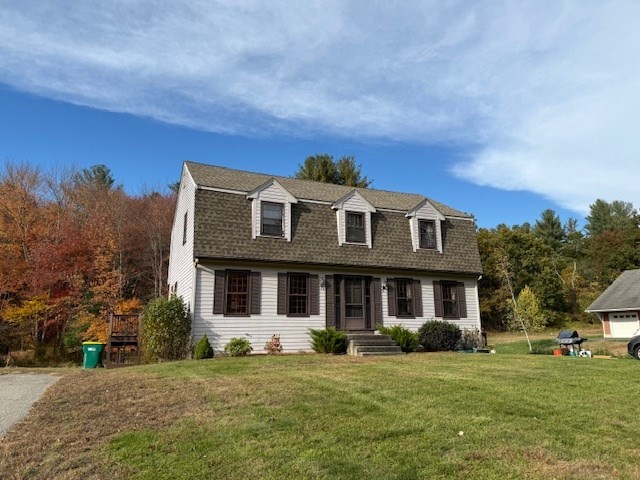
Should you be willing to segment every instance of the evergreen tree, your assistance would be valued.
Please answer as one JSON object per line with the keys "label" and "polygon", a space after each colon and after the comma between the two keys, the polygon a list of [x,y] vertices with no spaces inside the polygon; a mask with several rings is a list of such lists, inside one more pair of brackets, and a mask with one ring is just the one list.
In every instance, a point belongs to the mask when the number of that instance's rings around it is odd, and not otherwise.
{"label": "evergreen tree", "polygon": [[541,240],[548,246],[552,248],[554,252],[559,253],[562,245],[565,239],[565,234],[560,220],[553,209],[548,209],[543,211],[540,219],[536,221],[533,231],[534,235]]}
{"label": "evergreen tree", "polygon": [[361,171],[361,166],[356,163],[354,156],[343,156],[338,161],[334,161],[333,156],[326,154],[320,154],[307,157],[296,173],[295,178],[356,187],[367,188],[371,183],[366,176],[362,176]]}

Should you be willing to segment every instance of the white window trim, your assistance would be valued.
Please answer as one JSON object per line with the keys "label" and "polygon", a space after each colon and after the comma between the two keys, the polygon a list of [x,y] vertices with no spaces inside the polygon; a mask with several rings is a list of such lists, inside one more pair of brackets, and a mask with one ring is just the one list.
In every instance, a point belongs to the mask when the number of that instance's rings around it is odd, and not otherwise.
{"label": "white window trim", "polygon": [[[336,210],[338,241],[339,246],[347,245],[367,246],[370,250],[372,247],[372,235],[371,224],[372,214],[377,210],[355,189],[340,199],[332,205],[332,209]],[[357,213],[361,213],[365,214],[365,243],[355,242],[346,242],[346,211]],[[356,207],[347,204],[350,202],[348,201],[355,197],[362,207]]]}
{"label": "white window trim", "polygon": [[[252,239],[256,239],[258,236],[275,239],[284,239],[289,242],[292,240],[291,218],[292,212],[292,204],[298,203],[298,199],[292,195],[275,179],[271,179],[247,194],[247,199],[252,200],[251,229]],[[261,206],[263,201],[269,203],[279,203],[283,205],[282,214],[283,212],[283,236],[280,237],[271,235],[262,235],[261,230],[261,224],[262,220],[261,216],[262,210]],[[284,201],[278,201],[271,198],[262,198],[261,194],[270,187],[274,187],[282,192]]]}

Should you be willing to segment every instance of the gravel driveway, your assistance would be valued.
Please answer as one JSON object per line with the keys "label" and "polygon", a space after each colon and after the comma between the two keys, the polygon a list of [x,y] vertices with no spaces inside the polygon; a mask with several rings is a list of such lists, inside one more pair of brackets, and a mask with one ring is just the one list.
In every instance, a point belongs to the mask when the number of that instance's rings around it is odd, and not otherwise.
{"label": "gravel driveway", "polygon": [[10,374],[8,375],[0,375],[0,438],[11,428],[11,426],[15,423],[21,420],[28,412],[32,404],[41,397],[45,390],[60,378],[51,375],[35,374]]}

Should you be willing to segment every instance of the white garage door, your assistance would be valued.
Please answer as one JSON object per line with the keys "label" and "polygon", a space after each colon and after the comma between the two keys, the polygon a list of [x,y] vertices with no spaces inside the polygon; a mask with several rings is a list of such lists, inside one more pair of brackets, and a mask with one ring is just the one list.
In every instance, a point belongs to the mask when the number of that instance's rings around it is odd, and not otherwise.
{"label": "white garage door", "polygon": [[611,327],[611,336],[615,338],[629,338],[635,335],[639,331],[640,326],[637,313],[619,313],[610,315]]}

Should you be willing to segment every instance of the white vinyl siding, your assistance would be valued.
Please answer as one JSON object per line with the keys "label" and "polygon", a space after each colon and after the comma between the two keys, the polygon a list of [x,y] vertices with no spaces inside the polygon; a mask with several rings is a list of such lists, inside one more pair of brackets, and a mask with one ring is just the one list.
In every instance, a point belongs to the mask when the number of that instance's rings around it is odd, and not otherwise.
{"label": "white vinyl siding", "polygon": [[[311,351],[311,346],[308,328],[321,329],[326,327],[325,306],[325,290],[319,289],[319,314],[306,317],[289,317],[277,314],[277,302],[278,272],[295,271],[291,269],[251,268],[252,271],[259,271],[261,275],[261,305],[260,314],[247,317],[235,317],[213,314],[214,285],[215,279],[214,271],[237,268],[223,265],[199,265],[196,275],[198,288],[195,300],[193,327],[194,341],[206,334],[216,351],[222,351],[227,343],[234,337],[245,337],[252,343],[254,353],[264,353],[264,345],[271,339],[272,335],[279,335],[284,352]],[[322,280],[326,273],[314,271]]]}
{"label": "white vinyl siding", "polygon": [[[400,325],[415,331],[428,320],[445,320],[459,326],[461,330],[481,330],[478,296],[477,291],[477,284],[475,280],[464,280],[467,312],[467,317],[458,319],[445,319],[435,316],[435,307],[434,300],[433,281],[444,280],[448,280],[438,277],[404,276],[407,278],[420,279],[422,292],[423,317],[409,318],[400,318],[388,315],[388,296],[386,291],[382,292],[383,323],[385,326]],[[387,281],[387,277],[382,277],[383,284]]]}
{"label": "white vinyl siding", "polygon": [[[168,277],[169,292],[177,282],[177,290],[175,294],[183,299],[186,304],[191,308],[193,276],[194,222],[194,208],[196,187],[186,167],[185,167],[182,174],[180,190],[178,196],[171,236],[171,244]],[[185,239],[184,220],[186,215],[187,222]]]}

